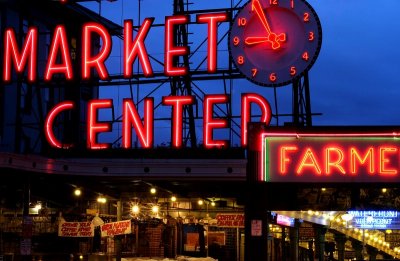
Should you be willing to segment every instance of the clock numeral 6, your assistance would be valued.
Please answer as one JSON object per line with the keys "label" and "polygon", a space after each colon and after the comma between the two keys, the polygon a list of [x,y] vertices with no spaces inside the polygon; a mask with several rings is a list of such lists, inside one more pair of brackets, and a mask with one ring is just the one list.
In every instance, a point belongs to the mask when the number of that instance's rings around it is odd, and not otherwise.
{"label": "clock numeral 6", "polygon": [[278,0],[270,0],[270,5],[278,5]]}
{"label": "clock numeral 6", "polygon": [[238,26],[245,26],[247,23],[247,19],[242,17],[238,19]]}
{"label": "clock numeral 6", "polygon": [[240,38],[236,36],[236,37],[233,38],[233,42],[234,46],[235,46],[239,45],[240,41]]}
{"label": "clock numeral 6", "polygon": [[290,75],[292,76],[296,75],[297,71],[296,67],[294,66],[293,65],[290,69]]}
{"label": "clock numeral 6", "polygon": [[277,79],[276,73],[271,73],[269,77],[269,79],[271,82],[275,82]]}
{"label": "clock numeral 6", "polygon": [[244,64],[245,61],[243,56],[238,56],[237,59],[237,63],[240,65]]}
{"label": "clock numeral 6", "polygon": [[303,53],[302,58],[304,61],[308,61],[309,59],[309,55],[307,51]]}

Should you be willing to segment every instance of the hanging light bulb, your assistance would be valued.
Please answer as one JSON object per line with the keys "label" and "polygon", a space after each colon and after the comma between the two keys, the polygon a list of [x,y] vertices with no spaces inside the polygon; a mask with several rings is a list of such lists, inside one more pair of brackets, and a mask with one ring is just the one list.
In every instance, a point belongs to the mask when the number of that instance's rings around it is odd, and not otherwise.
{"label": "hanging light bulb", "polygon": [[176,202],[177,199],[176,196],[172,196],[171,199],[172,202]]}
{"label": "hanging light bulb", "polygon": [[78,188],[77,187],[74,191],[74,195],[76,196],[80,196],[82,193],[82,191]]}
{"label": "hanging light bulb", "polygon": [[140,207],[137,205],[135,205],[132,207],[132,211],[134,214],[138,214],[140,211]]}
{"label": "hanging light bulb", "polygon": [[199,199],[201,200],[198,200],[198,205],[201,205],[199,206],[203,205],[204,201],[203,203],[203,200]]}
{"label": "hanging light bulb", "polygon": [[152,212],[155,214],[157,214],[159,211],[159,206],[158,205],[154,205],[152,208]]}

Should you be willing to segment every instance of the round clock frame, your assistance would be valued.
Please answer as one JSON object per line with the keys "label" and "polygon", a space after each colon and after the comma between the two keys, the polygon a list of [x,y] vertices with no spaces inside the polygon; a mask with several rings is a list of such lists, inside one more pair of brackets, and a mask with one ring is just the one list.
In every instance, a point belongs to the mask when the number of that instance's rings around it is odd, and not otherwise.
{"label": "round clock frame", "polygon": [[233,20],[229,33],[229,51],[234,64],[243,75],[252,82],[260,86],[275,87],[287,85],[303,76],[314,64],[320,52],[322,41],[322,28],[318,15],[310,4],[304,0],[251,0],[242,7]]}

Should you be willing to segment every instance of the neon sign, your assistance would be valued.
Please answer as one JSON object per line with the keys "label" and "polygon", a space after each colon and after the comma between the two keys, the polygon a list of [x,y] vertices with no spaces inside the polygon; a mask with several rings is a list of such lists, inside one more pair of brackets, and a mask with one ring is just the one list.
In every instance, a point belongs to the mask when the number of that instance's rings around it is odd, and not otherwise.
{"label": "neon sign", "polygon": [[301,133],[293,132],[287,133],[277,132],[261,133],[262,147],[261,160],[262,164],[259,180],[270,182],[381,182],[398,182],[400,174],[400,133],[390,132],[362,133]]}
{"label": "neon sign", "polygon": [[371,229],[400,229],[400,213],[397,211],[349,211],[348,213],[353,216],[353,219],[349,222],[352,226],[356,228]]}
{"label": "neon sign", "polygon": [[[41,73],[45,82],[50,82],[56,77],[62,77],[68,82],[80,77],[84,81],[96,77],[102,80],[109,80],[109,74],[106,63],[112,50],[113,40],[110,33],[104,25],[94,22],[82,24],[81,32],[80,73],[73,67],[70,43],[65,25],[55,25],[52,35],[46,65]],[[17,42],[16,31],[12,28],[7,28],[4,33],[3,81],[7,83],[12,81],[12,73],[19,75],[26,74],[28,81],[34,83],[38,81],[38,59],[39,29],[33,25],[27,31],[25,35],[20,37],[26,39],[21,43]],[[122,138],[121,147],[127,149],[132,148],[132,136],[136,135],[142,148],[152,148],[154,144],[154,102],[152,98],[146,98],[144,102],[143,115],[139,115],[138,109],[132,99],[124,99],[122,106]],[[153,69],[146,46],[146,39],[150,32],[155,18],[150,17],[144,19],[141,25],[135,34],[132,20],[125,20],[123,24],[123,77],[128,78],[134,77],[133,65],[136,61],[140,64],[144,77],[153,77]],[[183,65],[176,65],[175,61],[178,57],[189,56],[189,46],[178,46],[175,41],[175,27],[190,23],[190,16],[183,15],[165,16],[164,45],[164,76],[182,76],[190,73],[188,68]],[[230,103],[230,97],[222,94],[205,95],[203,102],[203,143],[205,148],[219,148],[229,146],[228,141],[214,138],[213,132],[218,129],[228,128],[228,119],[219,118],[215,116],[214,109],[218,104]],[[87,111],[86,128],[86,148],[91,149],[109,149],[112,145],[98,140],[100,133],[112,132],[112,125],[108,122],[98,121],[98,115],[104,110],[113,109],[114,105],[111,99],[96,99],[88,101],[87,108],[82,110]],[[201,24],[208,29],[207,54],[207,73],[215,73],[217,69],[217,58],[218,24],[229,21],[229,13],[225,12],[218,13],[203,13],[197,15],[195,23]],[[198,103],[193,96],[164,96],[162,100],[162,106],[168,106],[172,107],[171,146],[175,148],[182,148],[183,140],[182,134],[183,114],[185,107]],[[256,105],[261,113],[260,121],[269,125],[272,115],[270,105],[264,97],[258,94],[247,93],[242,95],[241,144],[244,148],[247,144],[247,123],[251,121],[252,116],[251,111]],[[46,139],[51,147],[61,149],[68,149],[77,145],[73,143],[63,143],[64,137],[59,137],[53,128],[57,118],[80,107],[72,101],[62,101],[51,109],[45,119],[44,131]],[[93,45],[93,39],[100,39],[101,47],[97,51]],[[64,4],[68,1],[60,0]]]}

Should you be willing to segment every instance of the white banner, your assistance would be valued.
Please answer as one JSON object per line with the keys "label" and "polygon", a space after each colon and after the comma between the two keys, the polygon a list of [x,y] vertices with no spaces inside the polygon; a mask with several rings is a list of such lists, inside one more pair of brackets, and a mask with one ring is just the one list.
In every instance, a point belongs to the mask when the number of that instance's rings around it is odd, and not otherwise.
{"label": "white banner", "polygon": [[63,237],[93,237],[94,235],[94,227],[91,222],[60,222],[58,232],[58,236]]}
{"label": "white banner", "polygon": [[104,237],[118,235],[128,234],[132,233],[131,226],[131,220],[123,220],[125,221],[114,222],[103,224],[101,227],[101,236]]}

